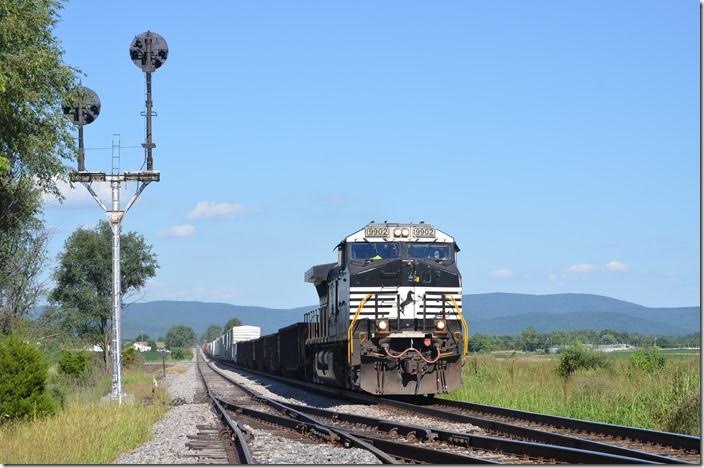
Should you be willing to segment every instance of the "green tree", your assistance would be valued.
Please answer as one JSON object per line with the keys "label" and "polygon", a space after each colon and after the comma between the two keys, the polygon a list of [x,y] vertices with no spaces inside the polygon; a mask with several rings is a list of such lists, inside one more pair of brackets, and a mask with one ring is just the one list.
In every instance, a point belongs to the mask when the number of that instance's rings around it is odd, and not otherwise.
{"label": "green tree", "polygon": [[634,351],[629,357],[630,367],[634,370],[640,370],[650,374],[664,367],[666,363],[666,357],[660,352],[658,348],[653,348],[647,351],[641,350]]}
{"label": "green tree", "polygon": [[525,351],[535,351],[539,346],[539,339],[537,331],[534,327],[529,327],[522,331],[521,335],[522,341],[522,349]]}
{"label": "green tree", "polygon": [[228,320],[223,328],[223,331],[227,331],[236,326],[240,326],[242,325],[241,321],[237,318],[233,318],[229,320]]}
{"label": "green tree", "polygon": [[172,360],[191,360],[193,356],[190,350],[189,349],[179,348],[174,348],[171,353],[171,356]]}
{"label": "green tree", "polygon": [[576,370],[583,369],[588,369],[605,368],[609,367],[609,361],[605,354],[590,350],[580,345],[574,345],[565,349],[560,355],[560,360],[557,369],[557,373],[564,378],[568,378],[573,375]]}
{"label": "green tree", "polygon": [[44,293],[42,285],[36,280],[44,264],[47,237],[41,218],[41,196],[45,191],[61,198],[57,186],[58,181],[65,180],[67,172],[62,160],[71,159],[75,154],[70,124],[63,115],[62,104],[76,85],[76,70],[64,64],[59,41],[53,34],[59,16],[60,2],[53,0],[30,0],[19,2],[12,0],[0,0],[0,332],[7,334],[34,305],[38,297]]}
{"label": "green tree", "polygon": [[143,363],[143,359],[139,352],[135,349],[131,347],[123,350],[121,354],[121,366],[126,369],[135,367]]}
{"label": "green tree", "polygon": [[66,351],[62,352],[58,365],[61,373],[77,379],[83,379],[90,367],[90,358],[87,352],[82,350],[80,351]]}
{"label": "green tree", "polygon": [[210,342],[214,340],[219,337],[222,333],[221,327],[217,325],[211,324],[203,333],[200,338],[200,342],[202,343],[206,342]]}
{"label": "green tree", "polygon": [[76,84],[76,69],[64,64],[59,40],[53,34],[59,18],[60,2],[55,0],[28,0],[20,2],[12,0],[0,0],[0,156],[2,177],[18,178],[27,177],[43,191],[48,191],[58,195],[57,179],[65,178],[66,170],[61,159],[71,159],[75,154],[70,125],[63,115],[61,105]]}
{"label": "green tree", "polygon": [[196,334],[192,328],[186,325],[175,325],[170,327],[166,335],[166,347],[171,350],[175,348],[183,348],[192,346],[195,344]]}
{"label": "green tree", "polygon": [[18,325],[19,321],[26,317],[36,304],[38,299],[46,293],[45,285],[38,279],[46,262],[46,248],[48,240],[48,233],[37,219],[32,217],[13,229],[0,231],[0,334],[6,335]]}
{"label": "green tree", "polygon": [[0,415],[5,419],[20,419],[48,415],[54,413],[57,405],[47,392],[47,385],[48,373],[47,366],[40,352],[35,345],[24,341],[12,335],[0,340]]}
{"label": "green tree", "polygon": [[[108,367],[108,356],[107,352],[110,336],[112,301],[112,233],[110,225],[102,220],[95,229],[78,228],[66,241],[64,249],[59,256],[59,264],[54,274],[56,286],[49,296],[51,306],[47,309],[47,319],[72,335],[82,337],[87,344],[98,345],[102,348],[104,364]],[[142,288],[148,279],[155,275],[158,264],[151,245],[147,244],[142,236],[134,232],[121,235],[121,300]]]}
{"label": "green tree", "polygon": [[149,336],[149,335],[142,333],[137,336],[134,341],[136,342],[141,341],[148,341],[150,337]]}

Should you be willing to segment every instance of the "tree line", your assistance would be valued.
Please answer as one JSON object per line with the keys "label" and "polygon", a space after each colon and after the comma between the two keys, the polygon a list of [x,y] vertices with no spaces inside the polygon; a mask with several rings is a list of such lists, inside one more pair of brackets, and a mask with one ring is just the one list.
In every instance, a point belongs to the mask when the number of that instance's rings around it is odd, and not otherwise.
{"label": "tree line", "polygon": [[[190,347],[200,343],[210,342],[218,338],[222,335],[224,330],[229,330],[234,327],[242,325],[241,321],[237,318],[230,318],[223,327],[212,323],[200,336],[198,340],[196,340],[197,335],[193,328],[187,325],[180,324],[171,326],[168,330],[165,337],[159,337],[156,341],[163,341],[168,349]],[[156,348],[156,343],[150,340],[149,334],[138,334],[134,341],[138,341],[145,342],[154,349]]]}
{"label": "tree line", "polygon": [[650,336],[606,329],[602,330],[585,329],[581,330],[559,331],[541,333],[532,327],[528,327],[519,335],[500,335],[476,334],[470,337],[468,349],[472,352],[486,352],[502,350],[520,350],[528,352],[534,352],[538,351],[547,352],[550,347],[564,347],[576,343],[601,345],[618,344],[626,344],[636,347],[651,347],[656,346],[661,348],[696,347],[700,346],[700,332],[680,337],[664,336]]}

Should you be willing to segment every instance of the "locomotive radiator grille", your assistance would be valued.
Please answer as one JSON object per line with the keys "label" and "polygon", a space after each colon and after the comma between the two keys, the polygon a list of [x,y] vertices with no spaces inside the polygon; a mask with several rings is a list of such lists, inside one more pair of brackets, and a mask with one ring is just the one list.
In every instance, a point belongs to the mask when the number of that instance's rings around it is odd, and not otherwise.
{"label": "locomotive radiator grille", "polygon": [[359,314],[360,318],[372,318],[378,313],[378,317],[391,318],[396,318],[401,304],[402,308],[401,318],[406,319],[423,318],[432,319],[442,316],[444,308],[445,315],[455,315],[454,306],[444,295],[452,296],[460,309],[462,308],[462,299],[461,288],[441,288],[404,287],[392,288],[352,287],[350,291],[350,319],[352,319],[360,303],[367,294],[375,294],[366,303]]}

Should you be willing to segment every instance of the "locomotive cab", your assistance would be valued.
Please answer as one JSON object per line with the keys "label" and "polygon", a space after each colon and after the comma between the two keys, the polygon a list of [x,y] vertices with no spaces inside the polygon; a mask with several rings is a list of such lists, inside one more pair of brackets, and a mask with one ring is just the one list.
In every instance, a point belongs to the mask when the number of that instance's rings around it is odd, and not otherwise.
{"label": "locomotive cab", "polygon": [[313,380],[376,394],[431,394],[451,391],[460,385],[460,373],[467,350],[468,330],[461,311],[461,277],[455,260],[459,248],[453,239],[429,224],[380,224],[372,223],[342,240],[338,245],[338,262],[314,266],[305,275],[305,280],[315,285],[320,302],[319,308],[306,314],[308,337],[306,341],[306,354],[310,356]]}

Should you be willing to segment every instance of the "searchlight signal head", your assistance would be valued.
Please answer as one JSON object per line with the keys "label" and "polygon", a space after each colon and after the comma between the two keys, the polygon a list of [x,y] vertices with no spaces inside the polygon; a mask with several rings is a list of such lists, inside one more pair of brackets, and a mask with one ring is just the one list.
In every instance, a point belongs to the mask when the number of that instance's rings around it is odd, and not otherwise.
{"label": "searchlight signal head", "polygon": [[168,46],[164,38],[160,34],[149,31],[136,35],[129,47],[130,57],[134,64],[145,72],[150,73],[161,67],[167,59],[168,55]]}
{"label": "searchlight signal head", "polygon": [[158,34],[150,31],[147,31],[134,37],[129,47],[130,57],[134,64],[138,67],[145,73],[146,83],[146,109],[143,114],[146,120],[145,133],[145,141],[142,145],[145,150],[145,158],[148,172],[153,171],[153,160],[152,151],[156,146],[152,139],[152,117],[157,114],[153,113],[152,88],[152,72],[161,67],[165,62],[168,56],[168,46],[164,38]]}
{"label": "searchlight signal head", "polygon": [[78,136],[79,144],[77,162],[79,172],[85,171],[85,155],[83,133],[83,126],[92,123],[98,116],[100,112],[101,104],[97,94],[89,88],[79,85],[68,93],[68,95],[62,106],[63,113],[78,127]]}
{"label": "searchlight signal head", "polygon": [[62,106],[63,112],[75,125],[80,126],[92,123],[98,116],[100,112],[101,104],[97,94],[89,88],[80,85],[69,92],[68,96]]}

